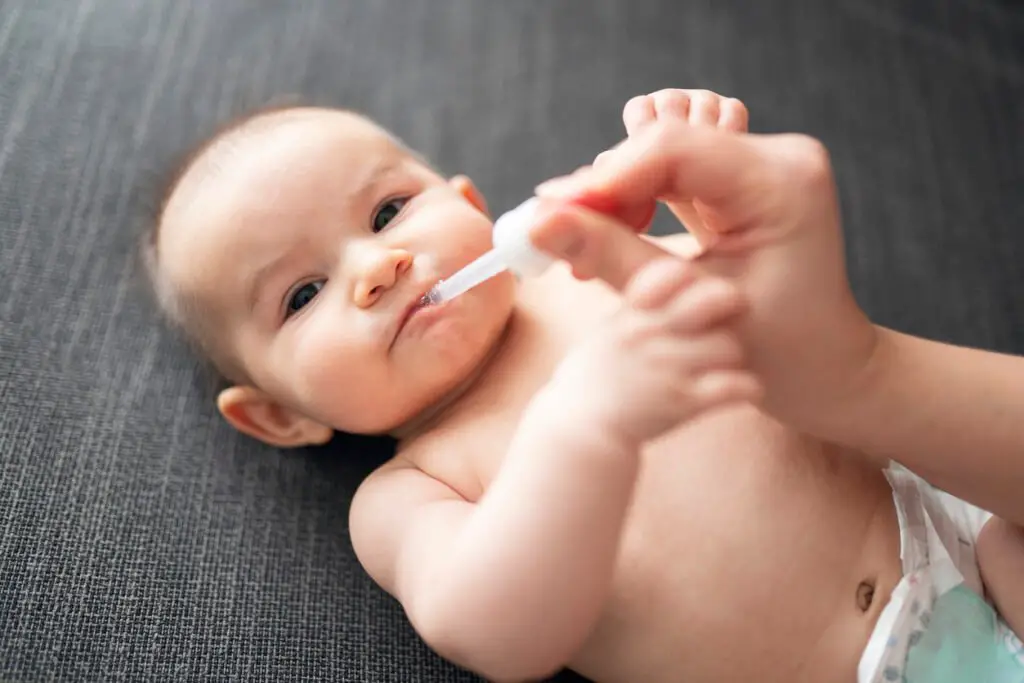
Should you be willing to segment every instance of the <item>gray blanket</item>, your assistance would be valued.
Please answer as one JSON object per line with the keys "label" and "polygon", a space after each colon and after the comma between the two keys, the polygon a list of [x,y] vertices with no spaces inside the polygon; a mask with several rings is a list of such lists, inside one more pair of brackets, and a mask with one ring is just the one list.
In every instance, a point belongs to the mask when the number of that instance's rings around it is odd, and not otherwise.
{"label": "gray blanket", "polygon": [[388,454],[390,443],[344,438],[318,451],[283,453],[236,436],[213,414],[210,388],[181,344],[161,329],[143,290],[133,248],[176,155],[229,117],[285,96],[364,110],[449,171],[471,174],[500,212],[528,195],[535,182],[587,162],[622,136],[619,111],[629,96],[668,86],[709,88],[745,99],[756,131],[800,130],[820,136],[832,149],[842,195],[851,275],[859,300],[878,322],[923,336],[1024,353],[1024,14],[1017,3],[967,0],[807,0],[688,2],[669,0],[301,0],[0,0],[0,679],[7,681],[473,681],[428,652],[406,623],[399,607],[374,586],[355,562],[346,529],[348,501],[360,477]]}

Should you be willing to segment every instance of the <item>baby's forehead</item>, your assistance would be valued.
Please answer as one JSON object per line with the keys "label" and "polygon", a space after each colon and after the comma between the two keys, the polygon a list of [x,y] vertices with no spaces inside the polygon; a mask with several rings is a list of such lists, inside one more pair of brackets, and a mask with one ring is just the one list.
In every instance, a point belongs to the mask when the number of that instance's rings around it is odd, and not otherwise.
{"label": "baby's forehead", "polygon": [[205,145],[191,160],[172,187],[164,203],[160,219],[160,242],[183,223],[206,222],[219,212],[271,203],[275,197],[295,195],[284,191],[290,187],[307,187],[311,190],[329,176],[335,187],[356,182],[371,169],[385,162],[415,161],[416,157],[386,130],[362,116],[347,111],[306,108],[289,110],[258,116],[224,132]]}
{"label": "baby's forehead", "polygon": [[303,154],[316,155],[327,147],[341,150],[350,149],[354,154],[346,154],[345,162],[359,164],[372,162],[376,156],[402,153],[403,148],[392,135],[372,121],[350,111],[308,108],[295,108],[257,115],[226,129],[201,146],[188,161],[169,191],[164,206],[167,212],[178,201],[196,193],[213,183],[229,181],[239,174],[246,174],[262,161],[273,160],[276,154],[284,162],[288,156],[295,157]]}
{"label": "baby's forehead", "polygon": [[272,233],[254,229],[253,218],[262,224],[281,214],[301,218],[301,213],[320,210],[323,200],[344,191],[380,164],[415,158],[392,135],[368,119],[350,112],[318,109],[296,109],[259,116],[221,134],[199,151],[173,188],[165,204],[158,228],[157,247],[165,275],[178,287],[190,290],[205,282],[202,272],[214,267],[221,269],[227,266],[223,254],[262,239],[273,239]]}

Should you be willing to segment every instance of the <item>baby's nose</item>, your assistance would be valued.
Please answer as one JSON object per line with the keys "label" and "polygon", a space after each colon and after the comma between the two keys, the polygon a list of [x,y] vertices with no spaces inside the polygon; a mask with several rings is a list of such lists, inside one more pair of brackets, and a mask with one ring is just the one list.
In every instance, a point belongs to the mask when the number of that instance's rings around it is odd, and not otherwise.
{"label": "baby's nose", "polygon": [[373,305],[385,293],[392,288],[411,267],[413,258],[411,254],[404,250],[394,249],[383,252],[367,264],[363,277],[356,283],[354,294],[355,303],[360,307],[365,308]]}

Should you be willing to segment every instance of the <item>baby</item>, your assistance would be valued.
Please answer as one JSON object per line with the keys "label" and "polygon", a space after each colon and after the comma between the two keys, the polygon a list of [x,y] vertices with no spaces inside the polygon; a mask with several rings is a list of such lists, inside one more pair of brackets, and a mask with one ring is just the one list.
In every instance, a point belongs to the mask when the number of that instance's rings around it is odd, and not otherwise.
{"label": "baby", "polygon": [[[751,343],[751,331],[801,311],[824,327],[832,318],[815,315],[815,298],[843,287],[841,253],[822,213],[820,229],[712,241],[732,201],[709,184],[724,173],[731,148],[747,144],[747,112],[740,102],[703,91],[667,90],[631,100],[623,111],[629,139],[582,174],[548,187],[535,217],[534,242],[564,259],[538,278],[519,282],[505,273],[440,306],[417,305],[426,290],[491,248],[491,223],[484,200],[466,177],[444,178],[380,127],[354,113],[306,107],[263,112],[224,130],[192,156],[172,187],[144,251],[163,311],[216,365],[231,385],[218,395],[218,409],[233,427],[266,443],[285,448],[327,442],[336,430],[398,437],[398,453],[363,482],[351,506],[350,527],[355,551],[369,575],[401,603],[418,633],[440,654],[493,680],[535,680],[567,666],[599,683],[762,681],[913,681],[916,651],[922,672],[959,640],[929,627],[958,595],[977,618],[983,643],[1002,641],[987,660],[1024,668],[1011,626],[1024,627],[1024,538],[1017,527],[937,490],[890,462],[889,426],[831,439],[782,410],[776,385],[812,403],[818,385],[836,378],[808,359],[809,376],[766,370],[770,346]],[[807,298],[783,309],[766,299],[772,288],[740,254],[744,248],[789,261],[786,282],[807,285]],[[666,199],[704,246],[685,234],[655,240],[622,229],[609,215],[643,228],[655,199]],[[654,165],[660,155],[701,153],[707,164],[700,172],[662,174],[673,182],[704,182],[703,202],[674,198]],[[564,191],[604,168],[620,179],[621,200],[596,213]],[[851,298],[832,308],[856,323],[857,334],[836,333],[837,344],[872,356],[884,332],[864,323]],[[931,347],[892,345],[925,366]],[[889,421],[848,401],[850,413],[880,424]],[[824,257],[797,260],[801,249],[820,248]],[[830,187],[793,176],[798,189]]]}

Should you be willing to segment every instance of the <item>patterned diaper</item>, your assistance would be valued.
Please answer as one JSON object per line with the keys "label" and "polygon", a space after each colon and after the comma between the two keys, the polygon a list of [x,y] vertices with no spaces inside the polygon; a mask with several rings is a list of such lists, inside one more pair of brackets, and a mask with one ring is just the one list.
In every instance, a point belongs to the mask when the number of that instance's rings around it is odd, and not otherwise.
{"label": "patterned diaper", "polygon": [[858,666],[858,683],[1024,683],[1024,645],[1000,618],[985,599],[975,551],[977,537],[990,514],[937,489],[894,462],[885,472],[893,490],[900,526],[903,576],[878,620]]}

